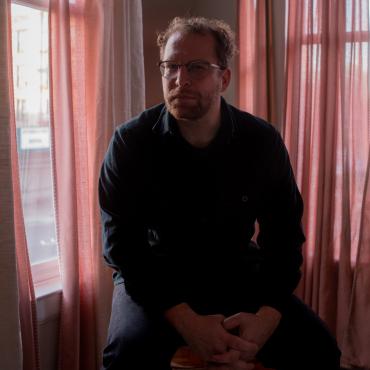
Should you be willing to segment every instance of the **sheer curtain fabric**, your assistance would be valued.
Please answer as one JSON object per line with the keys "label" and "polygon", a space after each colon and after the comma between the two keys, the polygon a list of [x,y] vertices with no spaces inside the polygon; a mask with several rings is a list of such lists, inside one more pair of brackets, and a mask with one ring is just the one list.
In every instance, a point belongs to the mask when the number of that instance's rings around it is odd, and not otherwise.
{"label": "sheer curtain fabric", "polygon": [[116,126],[144,108],[144,94],[141,5],[141,1],[61,0],[50,0],[50,16],[51,118],[53,150],[52,154],[58,241],[61,267],[63,291],[60,332],[59,370],[98,369],[103,345],[105,341],[110,311],[112,286],[111,271],[102,264],[100,221],[97,199],[97,185],[99,169],[110,138]]}
{"label": "sheer curtain fabric", "polygon": [[[370,368],[370,327],[369,323],[370,311],[370,231],[370,185],[369,181],[370,161],[370,76],[369,67],[370,25],[369,0],[327,0],[283,1],[286,11],[285,18],[271,10],[272,2],[267,0],[248,1],[242,0],[241,5],[240,20],[241,44],[240,63],[241,68],[258,64],[260,69],[249,68],[240,83],[240,105],[253,113],[261,115],[277,123],[287,145],[297,180],[305,202],[304,226],[307,238],[304,248],[305,260],[303,268],[303,278],[297,292],[327,323],[337,338],[343,353],[342,365]],[[270,27],[277,30],[271,34],[285,34],[280,56],[269,45]],[[282,120],[275,119],[270,110],[257,108],[279,105],[275,91],[283,91]],[[278,77],[269,72],[284,63],[282,86],[274,85]],[[252,91],[254,104],[244,98],[245,91]],[[256,86],[267,86],[267,94]],[[253,36],[262,34],[267,35],[258,39]]]}
{"label": "sheer curtain fabric", "polygon": [[0,341],[1,367],[5,369],[24,370],[39,370],[39,362],[35,297],[27,248],[23,215],[22,210],[19,174],[13,92],[10,10],[11,1],[5,0],[0,2],[0,189],[0,281]]}

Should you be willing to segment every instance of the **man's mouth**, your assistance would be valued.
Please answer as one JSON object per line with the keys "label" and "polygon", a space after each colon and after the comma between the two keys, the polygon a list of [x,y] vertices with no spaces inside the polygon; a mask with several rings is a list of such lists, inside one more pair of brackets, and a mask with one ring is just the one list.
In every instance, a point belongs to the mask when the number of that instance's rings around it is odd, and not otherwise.
{"label": "man's mouth", "polygon": [[171,97],[171,101],[176,100],[193,100],[197,99],[196,96],[192,95],[184,94],[176,94]]}

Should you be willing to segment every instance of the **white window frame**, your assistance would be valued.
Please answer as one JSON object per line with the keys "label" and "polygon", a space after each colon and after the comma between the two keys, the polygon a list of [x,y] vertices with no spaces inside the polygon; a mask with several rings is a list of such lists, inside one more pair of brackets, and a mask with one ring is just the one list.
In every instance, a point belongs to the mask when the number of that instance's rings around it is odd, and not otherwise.
{"label": "white window frame", "polygon": [[37,9],[42,10],[48,10],[49,6],[49,0],[12,0],[11,2],[15,4],[21,5]]}
{"label": "white window frame", "polygon": [[32,264],[31,267],[36,298],[39,298],[62,290],[61,279],[59,267],[59,263],[58,258],[54,258],[49,260],[38,263]]}

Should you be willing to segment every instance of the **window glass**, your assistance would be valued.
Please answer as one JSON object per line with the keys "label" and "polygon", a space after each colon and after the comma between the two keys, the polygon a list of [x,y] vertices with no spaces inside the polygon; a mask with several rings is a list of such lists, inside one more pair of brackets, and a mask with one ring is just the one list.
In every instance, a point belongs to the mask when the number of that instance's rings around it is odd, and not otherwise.
{"label": "window glass", "polygon": [[57,258],[57,252],[51,166],[50,145],[49,109],[48,22],[48,12],[34,8],[17,4],[12,4],[12,31],[14,94],[17,134],[18,153],[22,201],[27,240],[31,264],[36,264]]}

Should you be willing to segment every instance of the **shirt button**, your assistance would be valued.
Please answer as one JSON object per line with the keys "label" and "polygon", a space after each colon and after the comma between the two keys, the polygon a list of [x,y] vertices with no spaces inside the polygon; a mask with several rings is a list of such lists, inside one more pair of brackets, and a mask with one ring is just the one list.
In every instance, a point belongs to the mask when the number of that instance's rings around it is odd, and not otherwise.
{"label": "shirt button", "polygon": [[204,224],[205,223],[207,223],[207,217],[203,216],[200,218],[200,222]]}

